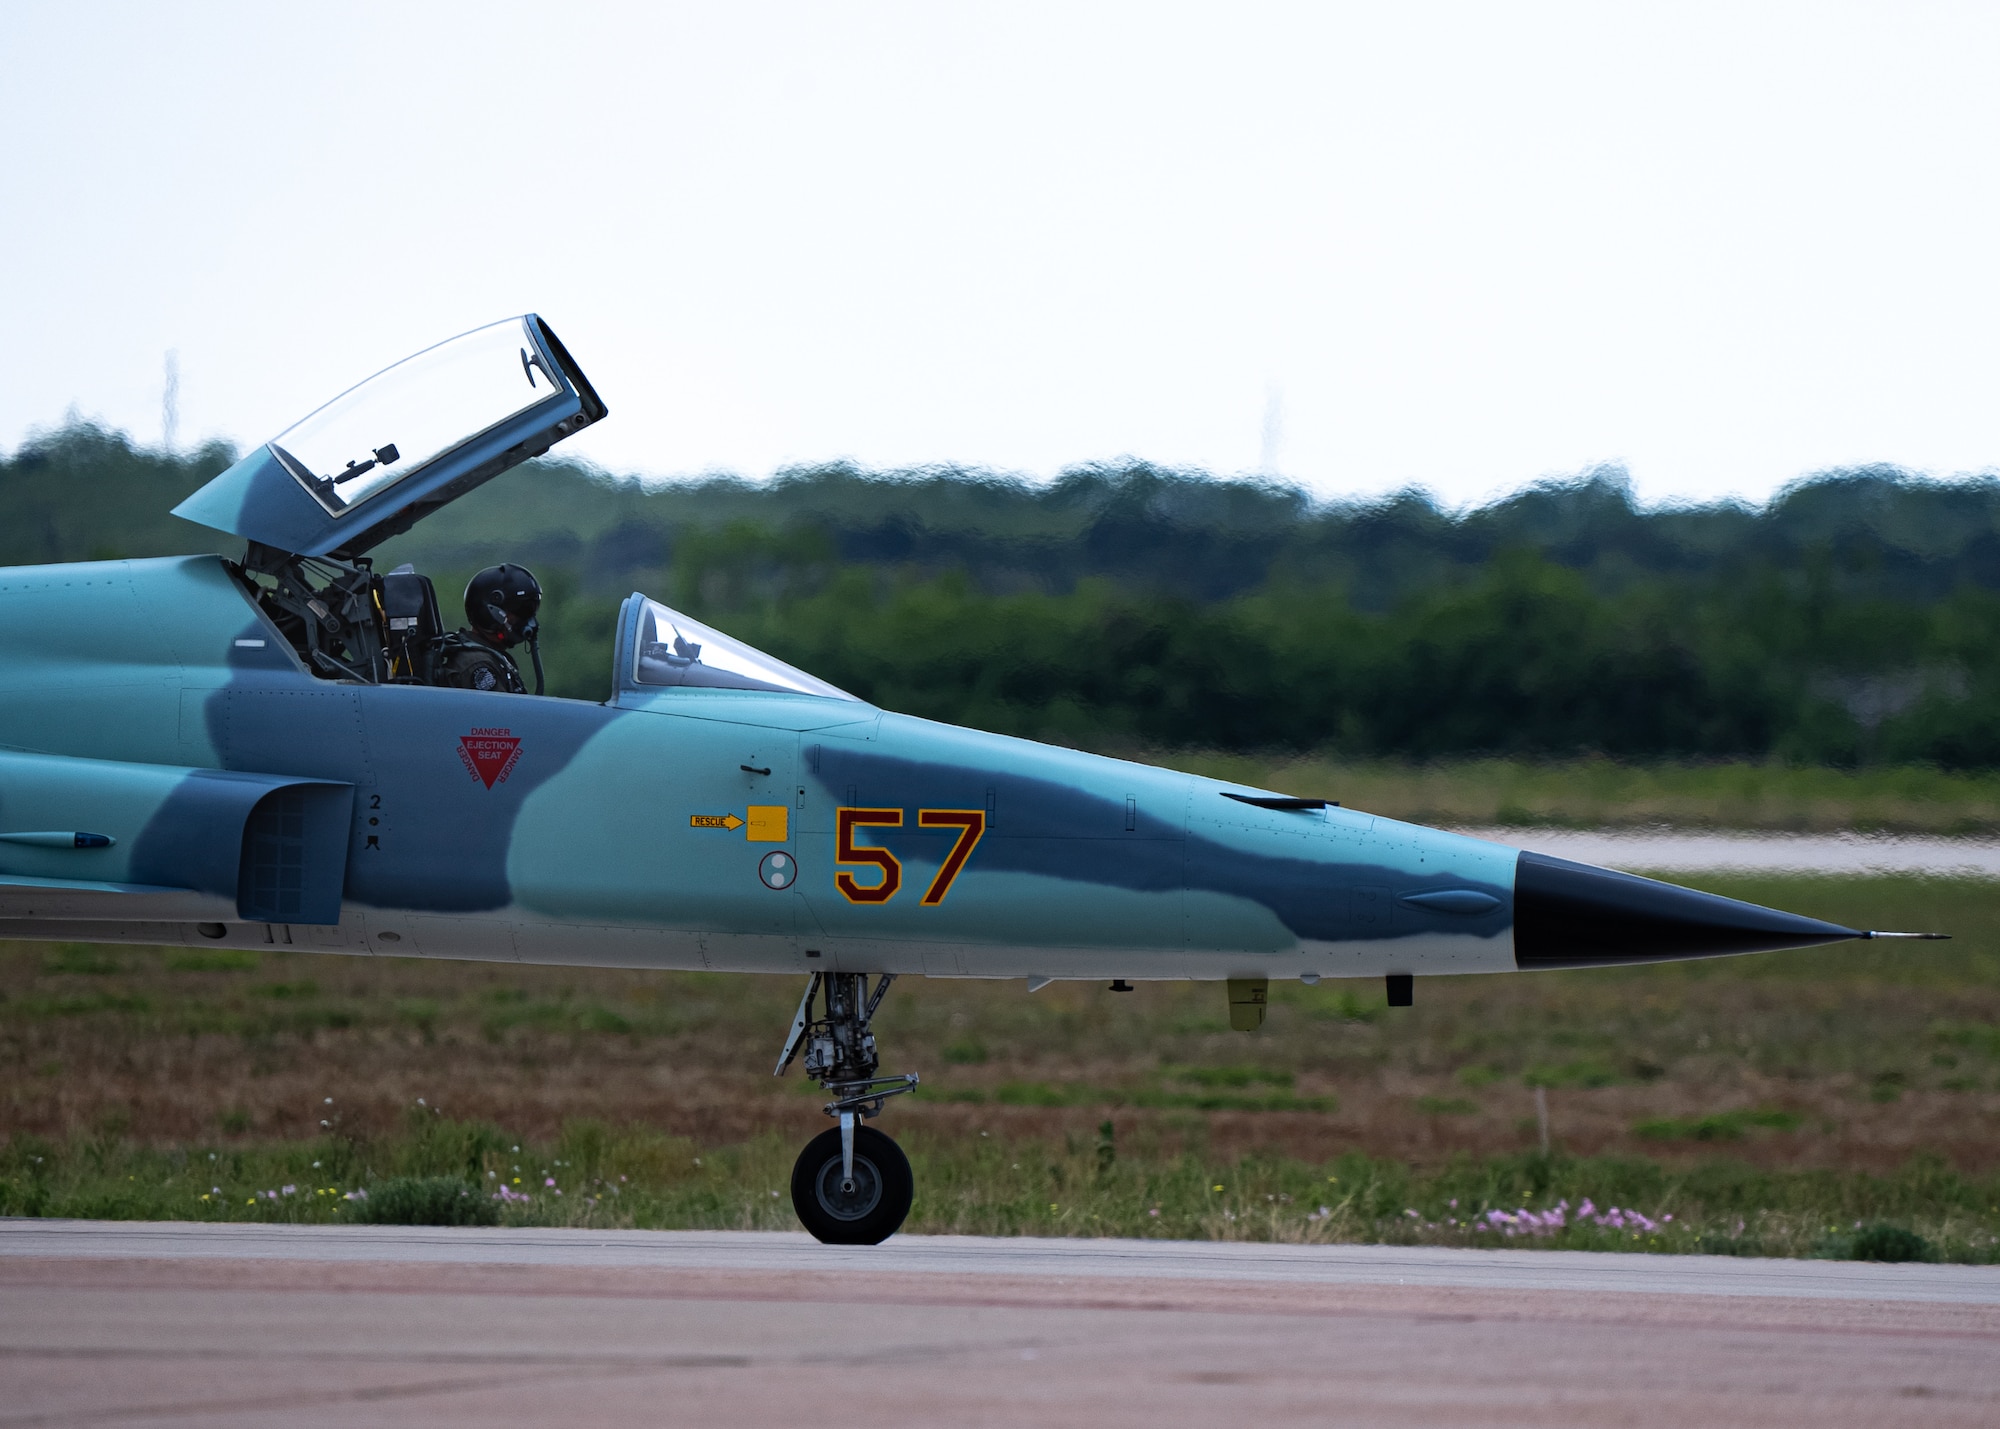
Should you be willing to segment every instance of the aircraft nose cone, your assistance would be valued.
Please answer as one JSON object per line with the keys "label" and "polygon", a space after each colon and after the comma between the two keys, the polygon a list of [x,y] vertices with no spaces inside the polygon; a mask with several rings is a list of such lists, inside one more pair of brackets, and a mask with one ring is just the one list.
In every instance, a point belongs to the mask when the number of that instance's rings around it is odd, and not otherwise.
{"label": "aircraft nose cone", "polygon": [[1852,929],[1642,877],[1525,851],[1518,855],[1515,891],[1515,952],[1520,968],[1600,966],[1775,950],[1821,944],[1864,936]]}

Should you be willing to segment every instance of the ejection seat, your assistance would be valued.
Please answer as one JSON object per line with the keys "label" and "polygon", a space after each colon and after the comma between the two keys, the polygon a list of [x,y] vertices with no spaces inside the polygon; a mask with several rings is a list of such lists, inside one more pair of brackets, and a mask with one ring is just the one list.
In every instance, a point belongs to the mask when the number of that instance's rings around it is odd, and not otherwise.
{"label": "ejection seat", "polygon": [[436,680],[436,659],[443,626],[433,582],[407,562],[382,575],[381,596],[386,633],[385,650],[389,683],[435,684]]}

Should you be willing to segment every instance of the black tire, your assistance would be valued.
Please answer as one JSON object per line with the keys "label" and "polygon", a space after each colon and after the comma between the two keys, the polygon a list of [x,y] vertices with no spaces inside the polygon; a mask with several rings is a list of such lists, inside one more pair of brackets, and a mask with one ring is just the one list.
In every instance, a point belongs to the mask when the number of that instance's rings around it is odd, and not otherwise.
{"label": "black tire", "polygon": [[854,1188],[850,1193],[842,1189],[842,1138],[838,1127],[825,1131],[808,1143],[795,1164],[791,1188],[795,1210],[802,1224],[819,1241],[830,1244],[869,1245],[881,1243],[902,1226],[912,1204],[914,1184],[908,1161],[892,1138],[863,1124],[856,1127],[854,1142]]}

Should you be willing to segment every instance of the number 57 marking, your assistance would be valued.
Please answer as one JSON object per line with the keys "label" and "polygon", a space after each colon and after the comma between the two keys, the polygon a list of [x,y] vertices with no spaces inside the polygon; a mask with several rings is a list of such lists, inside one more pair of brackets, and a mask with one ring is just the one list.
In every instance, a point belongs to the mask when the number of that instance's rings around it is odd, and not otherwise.
{"label": "number 57 marking", "polygon": [[[886,848],[856,844],[856,830],[866,827],[901,828],[904,822],[902,809],[862,808],[837,809],[837,864],[879,869],[879,881],[865,885],[844,869],[836,873],[836,886],[848,901],[859,904],[883,904],[893,898],[901,887],[901,861]],[[917,823],[923,829],[957,829],[954,843],[921,901],[921,906],[934,907],[943,901],[985,833],[986,817],[984,810],[919,809]]]}
{"label": "number 57 marking", "polygon": [[986,818],[985,810],[924,809],[918,812],[919,827],[935,829],[957,828],[958,834],[953,847],[943,862],[921,902],[922,906],[936,906],[942,902],[983,836]]}

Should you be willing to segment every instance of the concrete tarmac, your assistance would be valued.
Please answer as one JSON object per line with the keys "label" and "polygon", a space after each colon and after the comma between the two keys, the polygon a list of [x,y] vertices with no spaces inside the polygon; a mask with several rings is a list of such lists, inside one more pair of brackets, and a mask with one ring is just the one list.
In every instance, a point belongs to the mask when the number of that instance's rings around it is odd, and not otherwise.
{"label": "concrete tarmac", "polygon": [[2000,839],[1861,833],[1797,834],[1773,832],[1711,832],[1653,829],[1461,828],[1456,831],[1553,856],[1630,871],[1672,875],[1705,872],[1811,874],[1849,876],[1916,874],[1938,877],[2000,879]]}
{"label": "concrete tarmac", "polygon": [[903,1237],[877,1248],[823,1248],[802,1235],[149,1224],[0,1220],[0,1425],[403,1426],[497,1424],[762,1426],[797,1421],[864,1425],[1393,1425],[2000,1424],[2000,1269],[1421,1248]]}

